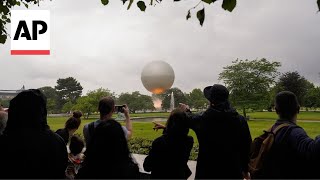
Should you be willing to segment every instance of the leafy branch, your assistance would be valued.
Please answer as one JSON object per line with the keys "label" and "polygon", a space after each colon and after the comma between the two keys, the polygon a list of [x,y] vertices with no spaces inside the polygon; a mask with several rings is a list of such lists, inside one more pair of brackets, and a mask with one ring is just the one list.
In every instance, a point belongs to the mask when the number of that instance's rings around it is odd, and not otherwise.
{"label": "leafy branch", "polygon": [[[6,24],[10,23],[12,21],[10,20],[11,14],[10,9],[15,6],[22,6],[22,5],[28,8],[30,4],[35,4],[40,5],[40,1],[45,1],[43,0],[1,0],[0,3],[0,44],[4,44],[6,42],[7,38],[9,35],[6,28]],[[205,19],[205,8],[204,3],[209,4],[207,5],[214,4],[214,3],[219,0],[200,0],[197,5],[187,11],[187,15],[186,18],[187,20],[191,18],[191,10],[195,9],[196,8],[201,4],[203,5],[203,8],[197,11],[196,16],[199,21],[199,22],[202,27]],[[237,4],[237,0],[220,0],[224,2],[222,2],[222,8],[227,11],[232,12],[236,6]],[[146,11],[147,6],[145,2],[146,0],[140,0],[136,2],[137,7],[142,11]],[[122,0],[123,5],[128,1],[128,4],[127,9],[129,10],[132,6],[135,0]],[[160,4],[163,0],[147,0],[150,1],[149,6],[156,6],[156,4]],[[101,0],[101,3],[105,6],[109,4],[109,0]],[[320,0],[317,0],[318,13],[320,10]],[[174,2],[178,2],[182,0],[180,0],[174,0]]]}

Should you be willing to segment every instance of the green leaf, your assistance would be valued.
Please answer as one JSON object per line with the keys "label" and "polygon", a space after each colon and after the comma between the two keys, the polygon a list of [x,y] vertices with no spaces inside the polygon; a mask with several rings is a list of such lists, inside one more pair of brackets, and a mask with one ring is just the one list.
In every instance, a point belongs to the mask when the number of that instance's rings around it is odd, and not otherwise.
{"label": "green leaf", "polygon": [[17,0],[16,5],[20,6],[22,4],[18,1]]}
{"label": "green leaf", "polygon": [[143,1],[139,1],[138,0],[137,5],[141,11],[145,11],[146,7],[145,3]]}
{"label": "green leaf", "polygon": [[5,35],[0,35],[0,44],[4,44],[6,42],[7,36]]}
{"label": "green leaf", "polygon": [[236,7],[237,1],[235,0],[223,0],[222,7],[224,10],[229,10],[227,11],[232,12],[235,7]]}
{"label": "green leaf", "polygon": [[186,17],[187,21],[190,17],[191,19],[191,13],[189,9],[188,12],[188,13]]}
{"label": "green leaf", "polygon": [[101,0],[101,2],[103,5],[107,5],[109,2],[109,0]]}
{"label": "green leaf", "polygon": [[129,3],[128,8],[127,6],[127,10],[129,10],[134,0],[130,0]]}
{"label": "green leaf", "polygon": [[203,26],[203,25],[205,18],[205,9],[204,8],[200,10],[197,12],[197,17],[199,21],[201,26]]}

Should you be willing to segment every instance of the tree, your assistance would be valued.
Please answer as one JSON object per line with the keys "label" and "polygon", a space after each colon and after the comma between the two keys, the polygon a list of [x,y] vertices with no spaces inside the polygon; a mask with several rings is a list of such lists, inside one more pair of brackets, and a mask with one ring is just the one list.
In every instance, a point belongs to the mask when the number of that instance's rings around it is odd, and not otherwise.
{"label": "tree", "polygon": [[0,99],[0,105],[2,105],[4,107],[8,108],[10,104],[10,100],[2,99]]}
{"label": "tree", "polygon": [[304,104],[304,100],[305,96],[309,89],[310,89],[315,86],[310,82],[307,80],[296,71],[292,72],[288,72],[284,73],[281,75],[277,84],[277,92],[286,91],[290,91],[294,93],[297,97],[300,104],[301,105],[303,106]]}
{"label": "tree", "polygon": [[193,89],[188,95],[187,93],[187,99],[188,105],[191,107],[189,108],[201,109],[205,108],[208,104],[208,100],[204,97],[203,91],[202,93],[201,89],[195,88],[197,89]]}
{"label": "tree", "polygon": [[98,89],[93,91],[89,91],[86,96],[85,96],[78,98],[78,99],[72,109],[79,110],[88,115],[86,117],[88,120],[89,115],[92,113],[97,111],[98,109],[98,105],[101,98],[104,97],[110,96],[114,97],[114,93],[107,89],[100,88]]}
{"label": "tree", "polygon": [[304,101],[306,109],[307,108],[313,108],[315,109],[320,107],[320,87],[314,87],[310,89],[309,89],[305,97],[305,101]]}
{"label": "tree", "polygon": [[145,113],[147,110],[155,110],[154,104],[151,96],[145,95],[141,95],[139,99],[140,100],[142,104],[141,109],[142,107],[141,111],[142,109]]}
{"label": "tree", "polygon": [[57,99],[57,91],[53,88],[49,86],[45,86],[38,89],[47,97],[47,109],[48,113],[54,113],[56,111],[57,105],[56,101]]}
{"label": "tree", "polygon": [[162,110],[163,108],[166,112],[169,108],[170,109],[171,94],[173,91],[174,99],[174,103],[176,107],[179,103],[186,103],[187,101],[187,99],[185,95],[180,89],[175,87],[167,90],[162,94],[161,93],[162,101]]}
{"label": "tree", "polygon": [[67,113],[69,113],[73,108],[74,104],[72,102],[68,101],[68,102],[64,104],[62,108],[62,112]]}
{"label": "tree", "polygon": [[[16,6],[24,5],[27,9],[30,4],[37,4],[39,5],[40,0],[8,0],[1,3],[0,4],[0,43],[3,44],[5,43],[8,35],[7,31],[5,27],[7,23],[10,23],[10,18],[11,14],[9,10]],[[193,15],[191,16],[193,10],[194,10],[201,5],[203,5],[201,9],[197,11],[196,16],[201,26],[203,25],[205,18],[205,7],[211,5],[211,6],[215,4],[219,0],[199,0],[194,7],[190,8],[187,12],[186,19],[190,19]],[[155,6],[156,4],[160,4],[162,0],[147,0],[151,3],[145,3],[147,1],[137,0],[136,5],[140,10],[144,12],[146,9],[148,4],[150,5],[148,6]],[[236,6],[237,4],[237,0],[221,0],[222,2],[222,8],[227,11],[232,12]],[[125,6],[126,3],[128,11],[132,6],[134,1],[134,0],[121,0]],[[109,4],[109,0],[101,0],[102,5],[107,5]],[[320,11],[320,0],[313,0],[316,2],[319,9]],[[174,0],[174,2],[177,2],[181,0],[179,0]]]}
{"label": "tree", "polygon": [[[86,114],[88,115],[84,118],[88,119],[90,114],[94,111],[94,108],[90,102],[90,98],[87,96],[82,96],[77,99],[76,103],[73,107],[73,109],[79,110]],[[97,105],[96,108],[97,110]]]}
{"label": "tree", "polygon": [[263,58],[259,60],[237,60],[232,62],[232,65],[227,66],[223,68],[223,72],[219,74],[219,79],[223,81],[226,85],[230,92],[230,99],[233,104],[243,110],[243,114],[246,118],[246,109],[250,108],[253,109],[262,109],[267,107],[270,101],[270,97],[269,92],[271,88],[275,81],[275,79],[279,74],[277,69],[282,65],[278,62],[270,62]]}
{"label": "tree", "polygon": [[134,113],[139,110],[144,110],[142,111],[150,110],[154,110],[154,106],[153,104],[152,97],[150,96],[140,94],[138,91],[137,91],[130,93],[121,93],[118,99],[118,104],[127,104],[131,112]]}
{"label": "tree", "polygon": [[108,89],[101,88],[97,89],[93,91],[89,91],[87,94],[87,96],[88,96],[90,100],[90,104],[92,104],[93,108],[94,108],[96,112],[97,111],[99,102],[101,98],[110,96],[114,98],[115,100],[115,96],[114,93],[109,90],[109,89]]}
{"label": "tree", "polygon": [[81,96],[82,92],[83,89],[81,85],[76,79],[72,77],[70,77],[63,79],[59,78],[57,81],[57,86],[56,84],[55,88],[57,92],[57,106],[59,111],[65,103],[69,101],[73,103],[75,103],[78,97],[79,98]]}

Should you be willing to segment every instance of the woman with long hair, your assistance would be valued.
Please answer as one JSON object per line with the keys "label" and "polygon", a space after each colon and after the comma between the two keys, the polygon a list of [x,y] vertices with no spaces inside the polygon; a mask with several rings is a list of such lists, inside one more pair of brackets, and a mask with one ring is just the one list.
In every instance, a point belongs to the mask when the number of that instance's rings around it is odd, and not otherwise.
{"label": "woman with long hair", "polygon": [[62,137],[66,145],[67,144],[68,144],[70,138],[79,127],[81,123],[81,119],[82,113],[79,111],[75,111],[74,113],[73,111],[73,116],[68,119],[65,124],[65,127],[56,131],[57,134]]}
{"label": "woman with long hair", "polygon": [[168,119],[164,132],[162,136],[154,140],[152,147],[150,151],[143,164],[145,171],[151,172],[151,179],[186,179],[192,174],[187,164],[191,150],[193,146],[193,138],[190,136],[188,136],[189,129],[188,124],[187,117],[186,113],[179,109],[174,109],[171,113]]}
{"label": "woman with long hair", "polygon": [[120,124],[114,120],[108,120],[100,123],[95,129],[93,134],[92,139],[88,145],[85,154],[86,157],[83,164],[83,168],[79,169],[78,178],[89,179],[136,179],[140,177],[139,168],[132,158],[128,146],[127,141],[122,128]]}

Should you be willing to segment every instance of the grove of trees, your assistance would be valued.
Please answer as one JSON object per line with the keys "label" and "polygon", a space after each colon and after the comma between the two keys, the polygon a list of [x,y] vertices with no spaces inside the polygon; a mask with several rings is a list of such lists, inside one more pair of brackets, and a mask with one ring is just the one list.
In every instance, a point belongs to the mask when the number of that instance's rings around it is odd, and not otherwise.
{"label": "grove of trees", "polygon": [[312,82],[308,81],[305,77],[301,76],[297,71],[291,72],[279,73],[278,68],[282,65],[278,62],[271,62],[263,58],[259,60],[237,60],[232,63],[232,65],[226,66],[220,75],[219,79],[223,81],[230,91],[230,99],[233,105],[242,110],[245,117],[246,115],[246,110],[250,109],[253,110],[267,110],[271,111],[274,106],[274,98],[277,93],[281,91],[290,91],[296,94],[301,106],[311,109],[315,109],[320,107],[319,99],[320,95],[320,88],[315,86]]}
{"label": "grove of trees", "polygon": [[[297,95],[300,105],[308,110],[315,110],[320,107],[320,88],[301,75],[297,71],[280,73],[278,70],[281,65],[279,62],[271,61],[264,58],[253,60],[234,60],[231,65],[226,66],[219,75],[219,79],[226,85],[230,92],[230,100],[232,104],[246,116],[248,110],[258,111],[267,110],[272,111],[274,107],[274,98],[277,93],[281,91],[291,91]],[[118,95],[109,89],[101,88],[94,90],[82,95],[82,87],[79,81],[72,77],[59,78],[55,87],[46,86],[39,88],[47,98],[47,105],[48,113],[67,113],[74,110],[81,110],[87,119],[91,113],[98,112],[97,108],[99,100],[103,97],[108,96],[112,96],[118,105],[127,104],[132,113],[140,112],[155,111],[154,100],[158,99],[162,100],[161,109],[167,112],[170,108],[171,93],[173,93],[176,108],[179,103],[187,103],[195,111],[206,109],[209,103],[203,94],[202,89],[196,88],[187,93],[176,87],[166,90],[163,94],[155,95],[156,94],[148,95],[142,94],[138,91],[130,92],[123,92]],[[0,99],[0,103],[6,107],[9,106],[9,101]]]}

